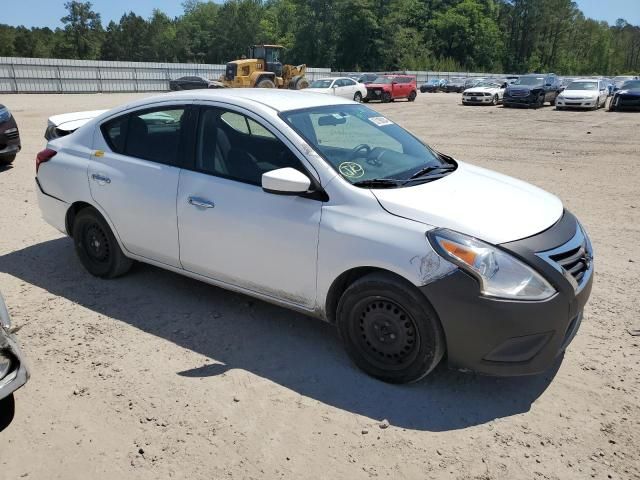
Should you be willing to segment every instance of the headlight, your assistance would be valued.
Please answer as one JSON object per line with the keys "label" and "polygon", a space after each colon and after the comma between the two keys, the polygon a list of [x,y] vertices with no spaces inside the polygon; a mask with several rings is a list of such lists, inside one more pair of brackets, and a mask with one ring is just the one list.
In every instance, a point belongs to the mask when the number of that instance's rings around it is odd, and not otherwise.
{"label": "headlight", "polygon": [[479,281],[482,294],[491,297],[521,300],[545,300],[556,293],[555,289],[539,274],[521,261],[501,250],[491,245],[471,237],[446,229],[436,229],[428,232],[428,237],[435,250],[446,259],[453,262],[472,275]]}
{"label": "headlight", "polygon": [[12,364],[12,359],[10,355],[6,352],[0,351],[0,380],[4,378],[11,370]]}
{"label": "headlight", "polygon": [[8,120],[11,116],[10,112],[9,111],[6,107],[2,107],[1,109],[0,107],[0,122],[4,122]]}

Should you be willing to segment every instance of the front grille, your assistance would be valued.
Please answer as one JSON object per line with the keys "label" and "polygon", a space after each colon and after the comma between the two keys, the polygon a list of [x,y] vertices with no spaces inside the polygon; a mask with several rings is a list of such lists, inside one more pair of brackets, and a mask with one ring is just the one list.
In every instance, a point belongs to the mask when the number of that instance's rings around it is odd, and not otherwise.
{"label": "front grille", "polygon": [[516,97],[525,97],[529,96],[529,91],[525,90],[511,90],[508,94],[509,96]]}
{"label": "front grille", "polygon": [[382,94],[382,89],[380,88],[367,88],[367,98],[372,99],[377,99],[381,98]]}
{"label": "front grille", "polygon": [[552,250],[536,254],[547,261],[557,270],[561,272],[564,276],[574,287],[577,291],[587,282],[593,271],[593,254],[590,242],[587,236],[578,225],[576,233],[572,239],[564,245]]}
{"label": "front grille", "polygon": [[559,253],[555,255],[551,255],[550,258],[573,277],[579,283],[581,282],[589,266],[590,261],[587,255],[586,246],[583,242],[583,244],[575,248],[565,252]]}
{"label": "front grille", "polygon": [[16,129],[12,131],[5,131],[5,136],[9,139],[16,139],[19,137],[19,133],[17,129]]}

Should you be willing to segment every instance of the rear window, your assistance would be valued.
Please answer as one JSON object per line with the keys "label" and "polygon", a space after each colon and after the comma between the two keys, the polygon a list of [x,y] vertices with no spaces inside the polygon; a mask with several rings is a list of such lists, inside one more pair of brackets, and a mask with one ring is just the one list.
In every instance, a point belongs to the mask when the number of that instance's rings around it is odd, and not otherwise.
{"label": "rear window", "polygon": [[128,116],[120,117],[103,124],[102,129],[103,134],[106,141],[111,150],[116,153],[123,154],[126,141],[126,134],[128,122]]}

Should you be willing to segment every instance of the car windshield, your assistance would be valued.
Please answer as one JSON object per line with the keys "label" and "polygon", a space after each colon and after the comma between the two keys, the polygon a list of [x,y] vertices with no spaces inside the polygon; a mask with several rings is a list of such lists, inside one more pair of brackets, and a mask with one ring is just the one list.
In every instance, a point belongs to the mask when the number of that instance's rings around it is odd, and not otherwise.
{"label": "car windshield", "polygon": [[518,79],[514,84],[515,85],[534,86],[538,86],[543,84],[544,82],[544,77],[530,76],[526,76]]}
{"label": "car windshield", "polygon": [[432,79],[427,83],[431,84],[436,85],[440,83],[442,81],[439,79]]}
{"label": "car windshield", "polygon": [[376,77],[374,81],[373,79],[373,83],[378,84],[390,84],[392,83],[392,79],[388,77],[384,77],[380,76],[378,77]]}
{"label": "car windshield", "polygon": [[622,86],[622,89],[640,89],[640,80],[635,80],[633,81],[629,81],[625,82]]}
{"label": "car windshield", "polygon": [[325,79],[323,80],[316,80],[312,82],[309,86],[309,88],[328,88],[332,85],[333,79]]}
{"label": "car windshield", "polygon": [[[452,167],[442,157],[405,130],[379,113],[362,105],[332,105],[284,112],[281,115],[342,177],[353,184],[365,185],[367,181],[380,180],[389,182],[389,187],[398,187],[418,173],[418,181],[433,179],[419,174],[429,168]],[[414,185],[416,181],[412,181],[407,185]]]}
{"label": "car windshield", "polygon": [[567,90],[598,90],[598,84],[597,82],[589,81],[574,81],[567,86]]}

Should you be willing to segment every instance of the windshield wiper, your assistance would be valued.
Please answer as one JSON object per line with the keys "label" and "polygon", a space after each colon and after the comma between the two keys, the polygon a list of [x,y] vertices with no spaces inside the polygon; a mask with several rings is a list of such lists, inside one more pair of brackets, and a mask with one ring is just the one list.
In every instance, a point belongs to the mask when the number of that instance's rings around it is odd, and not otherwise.
{"label": "windshield wiper", "polygon": [[371,179],[359,181],[352,184],[355,186],[361,187],[380,188],[394,188],[400,186],[405,182],[404,180],[387,178],[379,178],[375,179]]}
{"label": "windshield wiper", "polygon": [[438,171],[438,172],[442,171],[443,172],[452,171],[456,169],[456,165],[443,165],[441,166],[429,166],[422,169],[414,173],[408,180],[412,180],[417,179],[431,173]]}

